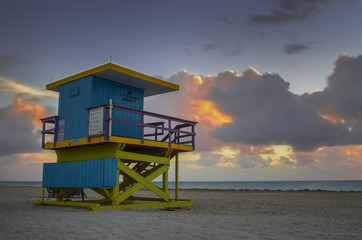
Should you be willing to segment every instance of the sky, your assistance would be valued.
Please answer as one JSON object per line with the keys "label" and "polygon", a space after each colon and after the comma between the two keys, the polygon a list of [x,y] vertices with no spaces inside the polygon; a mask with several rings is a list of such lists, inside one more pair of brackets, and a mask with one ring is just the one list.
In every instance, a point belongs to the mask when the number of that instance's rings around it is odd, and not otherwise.
{"label": "sky", "polygon": [[[181,154],[180,181],[255,181],[278,180],[362,180],[362,0],[234,0],[218,1],[214,0],[150,1],[141,0],[105,1],[38,1],[0,1],[0,143],[0,181],[41,181],[42,163],[57,161],[54,152],[42,150],[40,146],[40,118],[57,114],[58,94],[45,90],[46,84],[110,61],[118,64],[180,85],[179,92],[145,98],[145,110],[197,121],[196,152]],[[171,180],[174,174],[170,171]]]}

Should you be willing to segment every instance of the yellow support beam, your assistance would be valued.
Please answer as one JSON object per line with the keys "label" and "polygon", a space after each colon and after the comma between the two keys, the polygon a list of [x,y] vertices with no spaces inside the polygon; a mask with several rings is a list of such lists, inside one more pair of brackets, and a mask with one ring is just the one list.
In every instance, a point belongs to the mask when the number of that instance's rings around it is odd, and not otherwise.
{"label": "yellow support beam", "polygon": [[[93,146],[96,144],[105,143],[121,143],[140,146],[149,147],[153,147],[167,149],[169,148],[169,143],[149,140],[144,140],[143,144],[141,139],[122,137],[112,136],[110,140],[105,140],[103,136],[90,137],[89,142],[87,138],[82,138],[70,140],[58,141],[56,142],[55,147],[53,142],[48,142],[44,144],[44,149],[49,150],[54,150],[64,148],[70,149],[71,147],[88,146],[86,145]],[[170,148],[175,149],[179,151],[184,151],[186,152],[195,150],[192,146],[177,144],[172,143]]]}
{"label": "yellow support beam", "polygon": [[57,162],[61,162],[76,161],[96,159],[107,158],[117,158],[117,154],[122,147],[123,145],[120,143],[111,143],[109,144],[87,145],[85,145],[80,147],[61,149],[56,149],[57,158]]}
{"label": "yellow support beam", "polygon": [[122,160],[128,160],[137,161],[154,163],[158,163],[168,165],[170,159],[166,157],[162,157],[150,155],[141,154],[137,153],[122,151],[118,151],[117,154],[117,158],[121,159]]}
{"label": "yellow support beam", "polygon": [[178,183],[179,179],[179,155],[177,152],[175,159],[175,200],[177,201],[179,197],[179,190],[178,192],[179,185],[179,181]]}

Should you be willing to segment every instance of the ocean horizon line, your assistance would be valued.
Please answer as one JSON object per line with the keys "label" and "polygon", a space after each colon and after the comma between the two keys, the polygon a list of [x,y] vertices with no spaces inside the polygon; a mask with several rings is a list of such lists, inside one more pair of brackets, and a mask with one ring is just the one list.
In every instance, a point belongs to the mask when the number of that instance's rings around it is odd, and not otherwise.
{"label": "ocean horizon line", "polygon": [[[281,191],[301,191],[305,190],[314,191],[351,191],[362,192],[362,180],[292,180],[286,181],[179,181],[178,188],[181,189],[189,189],[191,190],[196,189],[203,190],[201,189],[218,190],[258,190]],[[0,186],[17,187],[42,187],[42,181],[0,181]],[[175,189],[175,181],[169,181],[168,183],[169,189]],[[152,183],[159,187],[162,187],[162,181],[153,181]]]}
{"label": "ocean horizon line", "polygon": [[[220,181],[212,180],[181,180],[178,182],[310,182],[329,181],[327,182],[334,181],[362,181],[362,179],[346,180],[334,179],[336,180],[218,180]],[[43,182],[40,180],[0,180],[0,182]],[[161,180],[159,181],[151,181],[154,182],[162,182]],[[167,181],[170,182],[176,182],[174,181]]]}

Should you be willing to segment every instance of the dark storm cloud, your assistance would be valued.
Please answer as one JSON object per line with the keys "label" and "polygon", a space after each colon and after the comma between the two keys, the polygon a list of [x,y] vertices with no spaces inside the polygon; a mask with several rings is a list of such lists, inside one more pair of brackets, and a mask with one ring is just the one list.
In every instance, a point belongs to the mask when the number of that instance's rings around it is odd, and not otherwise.
{"label": "dark storm cloud", "polygon": [[354,143],[358,144],[362,143],[362,62],[362,55],[355,57],[351,57],[344,55],[339,57],[335,63],[335,67],[333,72],[329,77],[327,86],[323,91],[310,94],[305,94],[300,97],[306,102],[307,102],[318,111],[323,113],[337,121],[342,122],[350,127],[350,138],[348,138],[349,143],[353,144]]}
{"label": "dark storm cloud", "polygon": [[344,139],[349,135],[348,127],[342,123],[334,123],[326,121],[320,117],[317,111],[298,96],[289,91],[289,83],[285,81],[279,76],[275,74],[265,74],[261,75],[249,68],[241,77],[231,72],[225,72],[218,75],[215,85],[210,92],[210,98],[217,103],[218,107],[228,114],[234,116],[234,123],[225,125],[211,133],[219,139],[226,142],[241,142],[245,144],[256,145],[286,144],[290,145],[296,150],[309,150],[324,146],[331,146],[343,144]]}
{"label": "dark storm cloud", "polygon": [[311,49],[314,43],[315,42],[307,42],[305,43],[294,43],[286,44],[283,48],[284,52],[288,54],[292,54],[304,52],[304,51],[309,50]]}
{"label": "dark storm cloud", "polygon": [[256,14],[251,16],[249,20],[252,23],[256,24],[277,25],[288,23],[300,20],[306,20],[320,12],[325,6],[334,2],[339,2],[335,0],[302,0],[304,1],[298,0],[276,0],[275,2],[277,6],[270,13],[264,14]]}
{"label": "dark storm cloud", "polygon": [[[352,144],[362,144],[362,56],[354,57],[340,56],[335,63],[334,71],[328,78],[327,86],[323,91],[310,94],[297,95],[289,91],[289,83],[278,75],[269,73],[259,74],[256,70],[250,69],[246,70],[241,76],[234,72],[227,71],[209,77],[196,76],[185,71],[180,72],[171,78],[180,84],[183,91],[177,95],[170,95],[168,101],[162,101],[166,104],[160,109],[168,109],[168,114],[191,119],[198,115],[198,149],[209,150],[216,146],[233,143],[257,146],[264,146],[284,144],[292,146],[294,151],[308,151],[327,146],[344,146]],[[212,115],[208,116],[201,115],[206,113],[196,111],[191,104],[191,100],[208,101],[213,101],[218,110],[224,114],[233,117],[233,122],[211,128],[207,127],[213,122]],[[261,164],[255,159],[251,159],[246,165]],[[202,83],[198,83],[198,79],[202,77]]]}
{"label": "dark storm cloud", "polygon": [[319,110],[323,110],[334,113],[341,116],[342,118],[349,119],[361,120],[362,118],[362,55],[355,57],[350,57],[346,55],[341,55],[336,61],[334,71],[328,78],[328,83],[326,88],[321,92],[316,92],[309,95],[307,94],[303,95],[303,99],[310,101]]}

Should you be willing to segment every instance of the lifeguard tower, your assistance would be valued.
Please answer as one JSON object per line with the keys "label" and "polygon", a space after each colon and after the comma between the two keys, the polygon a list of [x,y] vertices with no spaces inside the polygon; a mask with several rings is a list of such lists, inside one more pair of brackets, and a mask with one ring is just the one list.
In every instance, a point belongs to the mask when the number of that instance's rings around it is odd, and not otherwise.
{"label": "lifeguard tower", "polygon": [[[137,72],[110,62],[46,85],[47,90],[59,92],[58,115],[41,119],[43,125],[42,132],[42,149],[55,150],[57,157],[57,163],[43,163],[43,191],[42,198],[35,205],[57,205],[84,206],[91,210],[114,208],[118,209],[155,207],[160,208],[189,206],[193,204],[192,200],[179,199],[178,184],[179,175],[178,171],[179,153],[193,151],[195,147],[195,128],[196,122],[149,112],[143,109],[145,97],[166,93],[179,90],[179,86],[169,82]],[[62,201],[75,190],[88,188],[101,195],[102,199],[96,200]],[[175,198],[171,199],[169,195],[168,174],[170,162],[175,159]],[[51,189],[55,194],[55,201],[44,200],[44,188]],[[152,193],[152,197],[137,196],[137,192],[143,188],[147,189]],[[162,175],[162,186],[156,186],[152,181]]]}

